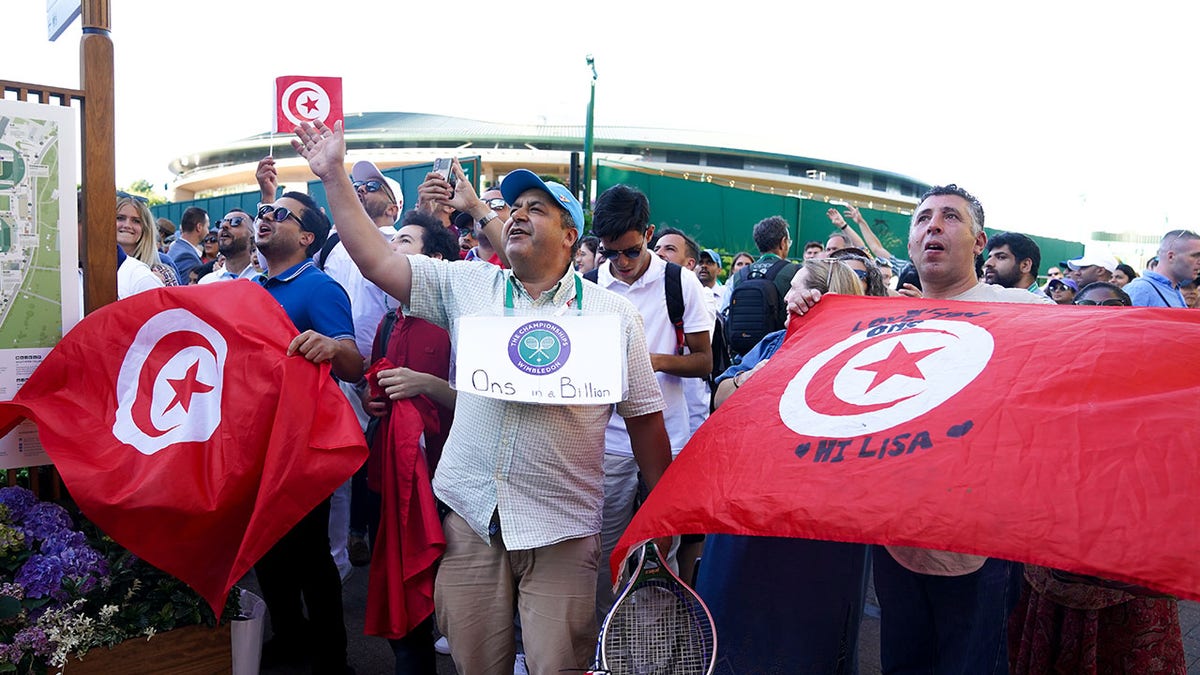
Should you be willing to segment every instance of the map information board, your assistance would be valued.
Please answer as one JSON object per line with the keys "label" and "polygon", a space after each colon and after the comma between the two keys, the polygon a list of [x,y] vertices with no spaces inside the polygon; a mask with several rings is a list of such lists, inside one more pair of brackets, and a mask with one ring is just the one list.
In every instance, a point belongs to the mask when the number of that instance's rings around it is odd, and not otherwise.
{"label": "map information board", "polygon": [[[0,99],[0,400],[10,400],[36,367],[81,316],[81,280],[78,270],[78,243],[76,181],[76,112],[73,108]],[[34,425],[27,420],[0,441],[0,469],[51,463],[39,444]]]}

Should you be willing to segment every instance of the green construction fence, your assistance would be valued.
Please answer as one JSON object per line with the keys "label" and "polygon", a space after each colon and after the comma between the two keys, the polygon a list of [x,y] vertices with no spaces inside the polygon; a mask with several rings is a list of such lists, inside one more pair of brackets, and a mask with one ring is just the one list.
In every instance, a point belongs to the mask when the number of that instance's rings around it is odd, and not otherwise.
{"label": "green construction fence", "polygon": [[[674,227],[695,238],[702,248],[712,248],[723,254],[727,263],[739,250],[758,254],[751,235],[754,224],[770,216],[779,215],[789,222],[792,241],[791,258],[801,258],[806,242],[813,241],[824,243],[835,229],[826,215],[827,209],[840,203],[753,191],[721,184],[629,170],[600,163],[597,174],[598,194],[611,186],[623,183],[636,187],[647,195],[651,209],[651,221],[657,225]],[[910,215],[868,208],[859,209],[885,247],[896,256],[906,260]],[[1042,255],[1042,274],[1049,265],[1083,255],[1083,243],[1029,235],[1038,244]],[[984,228],[990,236],[1001,230]]]}

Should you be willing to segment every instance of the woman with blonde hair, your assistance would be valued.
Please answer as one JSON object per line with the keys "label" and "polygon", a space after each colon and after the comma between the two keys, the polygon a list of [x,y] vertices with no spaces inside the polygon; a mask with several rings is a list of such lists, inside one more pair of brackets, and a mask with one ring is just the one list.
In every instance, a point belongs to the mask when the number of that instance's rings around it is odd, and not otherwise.
{"label": "woman with blonde hair", "polygon": [[[795,538],[710,534],[705,539],[703,561],[695,587],[708,606],[721,639],[722,660],[731,672],[764,673],[814,673],[846,675],[857,673],[858,636],[866,592],[868,549],[867,545]],[[843,261],[828,259],[809,259],[797,271],[786,299],[794,301],[803,290],[817,290],[824,294],[864,295],[864,289],[853,269]],[[768,334],[736,364],[716,379],[719,384],[715,399],[718,406],[760,369],[782,344],[787,329]],[[781,612],[764,612],[762,608],[777,605],[783,597],[789,609]],[[755,454],[755,445],[746,443],[740,451]],[[801,316],[788,313],[788,322],[806,320]]]}
{"label": "woman with blonde hair", "polygon": [[[797,271],[797,277],[803,272],[807,276],[799,282],[806,288],[817,290],[824,294],[829,293],[851,295],[864,295],[864,285],[853,268],[845,262],[835,259],[811,259],[803,261],[801,269]],[[794,277],[793,282],[793,292],[797,283]]]}
{"label": "woman with blonde hair", "polygon": [[170,259],[159,251],[157,223],[145,202],[130,195],[119,195],[117,202],[117,217],[116,230],[117,242],[127,255],[144,263],[168,286],[180,285],[178,273]]}

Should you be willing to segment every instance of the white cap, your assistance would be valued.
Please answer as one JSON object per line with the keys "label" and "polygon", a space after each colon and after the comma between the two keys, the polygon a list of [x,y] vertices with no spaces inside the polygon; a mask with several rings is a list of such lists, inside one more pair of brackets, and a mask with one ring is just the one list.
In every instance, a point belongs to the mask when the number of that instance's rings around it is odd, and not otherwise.
{"label": "white cap", "polygon": [[372,162],[363,160],[356,163],[353,167],[351,173],[351,181],[360,182],[371,180],[380,180],[385,184],[392,198],[393,202],[402,207],[403,203],[403,190],[399,182],[383,174]]}
{"label": "white cap", "polygon": [[1111,255],[1107,253],[1090,253],[1075,259],[1066,261],[1067,266],[1073,270],[1077,270],[1089,266],[1099,266],[1103,267],[1110,272],[1115,272],[1119,262]]}

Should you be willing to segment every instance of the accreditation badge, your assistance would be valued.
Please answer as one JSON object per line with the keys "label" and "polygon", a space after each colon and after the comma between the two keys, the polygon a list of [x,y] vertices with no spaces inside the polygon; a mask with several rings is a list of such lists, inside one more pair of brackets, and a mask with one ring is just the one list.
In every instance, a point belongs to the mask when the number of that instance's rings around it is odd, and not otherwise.
{"label": "accreditation badge", "polygon": [[618,315],[569,314],[548,316],[472,316],[459,319],[456,349],[454,386],[459,391],[515,402],[568,405],[613,404],[622,400],[625,375],[625,358],[620,337],[621,320]]}

